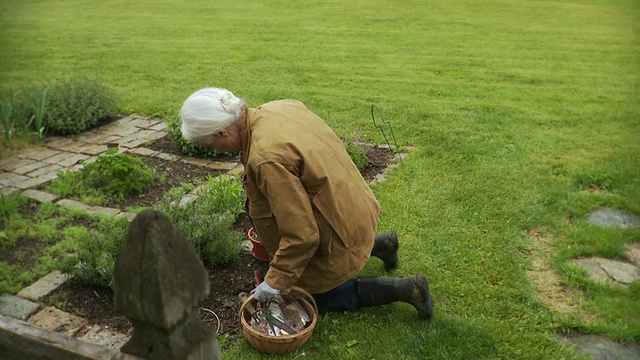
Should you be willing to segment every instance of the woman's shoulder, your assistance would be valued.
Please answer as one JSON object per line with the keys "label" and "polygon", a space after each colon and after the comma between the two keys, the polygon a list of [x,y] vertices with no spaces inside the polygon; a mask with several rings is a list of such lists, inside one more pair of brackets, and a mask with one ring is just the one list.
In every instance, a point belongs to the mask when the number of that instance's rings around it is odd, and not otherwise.
{"label": "woman's shoulder", "polygon": [[300,101],[292,99],[282,99],[280,100],[274,100],[259,106],[258,109],[274,109],[284,107],[301,107],[306,108],[306,106]]}

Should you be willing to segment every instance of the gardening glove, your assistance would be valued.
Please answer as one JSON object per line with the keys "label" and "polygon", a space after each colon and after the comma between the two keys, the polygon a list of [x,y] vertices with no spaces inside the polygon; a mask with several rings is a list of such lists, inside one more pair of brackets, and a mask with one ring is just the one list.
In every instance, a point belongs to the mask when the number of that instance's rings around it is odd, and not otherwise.
{"label": "gardening glove", "polygon": [[254,298],[261,302],[266,302],[274,300],[278,298],[280,294],[280,290],[272,288],[266,281],[262,281],[252,292],[254,294]]}

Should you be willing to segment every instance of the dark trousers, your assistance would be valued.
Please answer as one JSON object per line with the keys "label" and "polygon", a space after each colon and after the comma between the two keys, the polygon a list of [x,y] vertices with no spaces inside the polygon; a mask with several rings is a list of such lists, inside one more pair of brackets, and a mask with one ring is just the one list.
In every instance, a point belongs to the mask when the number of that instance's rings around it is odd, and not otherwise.
{"label": "dark trousers", "polygon": [[360,309],[360,303],[357,292],[357,285],[355,279],[350,279],[337,287],[326,292],[312,295],[318,306],[319,313],[322,314],[327,312],[342,311],[354,311]]}

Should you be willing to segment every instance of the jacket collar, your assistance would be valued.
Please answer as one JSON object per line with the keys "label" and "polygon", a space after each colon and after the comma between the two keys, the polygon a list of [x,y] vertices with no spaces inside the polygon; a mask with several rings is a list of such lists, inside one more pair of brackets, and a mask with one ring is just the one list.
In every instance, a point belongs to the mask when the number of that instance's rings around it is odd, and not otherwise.
{"label": "jacket collar", "polygon": [[240,121],[240,134],[242,142],[242,148],[240,154],[241,161],[246,167],[246,163],[249,156],[251,145],[251,137],[252,127],[254,123],[256,109],[252,108],[243,109]]}

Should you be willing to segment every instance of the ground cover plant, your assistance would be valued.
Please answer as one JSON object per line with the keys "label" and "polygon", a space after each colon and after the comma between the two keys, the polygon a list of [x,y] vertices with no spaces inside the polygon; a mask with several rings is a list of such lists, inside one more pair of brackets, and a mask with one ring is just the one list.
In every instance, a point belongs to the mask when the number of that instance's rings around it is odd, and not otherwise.
{"label": "ground cover plant", "polygon": [[[0,293],[14,293],[51,271],[61,269],[60,259],[64,259],[67,254],[58,249],[72,249],[74,245],[84,240],[83,236],[94,230],[86,230],[92,226],[93,221],[80,211],[61,208],[48,203],[38,206],[20,195],[2,196],[0,198],[0,205],[3,209],[0,219],[0,269]],[[17,206],[7,205],[11,203],[20,204]]]}
{"label": "ground cover plant", "polygon": [[[369,107],[374,102],[392,124],[400,145],[414,145],[416,150],[374,190],[383,208],[380,229],[395,228],[401,236],[401,266],[396,275],[426,273],[436,300],[435,318],[430,323],[418,322],[411,310],[402,305],[323,317],[308,345],[290,359],[305,352],[305,358],[396,358],[400,359],[503,358],[570,358],[575,355],[556,341],[556,334],[579,330],[626,342],[640,339],[638,284],[621,290],[592,283],[570,260],[591,255],[623,259],[623,246],[640,241],[637,230],[595,228],[584,220],[589,212],[605,205],[640,214],[639,148],[640,118],[637,23],[640,18],[637,2],[629,0],[556,2],[438,0],[434,1],[272,2],[260,4],[243,0],[230,3],[168,1],[161,8],[145,1],[123,7],[117,2],[0,3],[5,50],[0,55],[0,84],[15,87],[71,72],[97,74],[118,91],[120,110],[174,117],[184,99],[199,86],[225,86],[255,105],[277,98],[296,98],[343,131],[358,126],[368,140],[383,141],[371,122]],[[557,276],[562,293],[578,299],[566,313],[549,305],[527,276],[537,258]],[[265,358],[244,342],[224,349],[224,358]],[[382,271],[374,261],[362,273],[379,275]]]}

